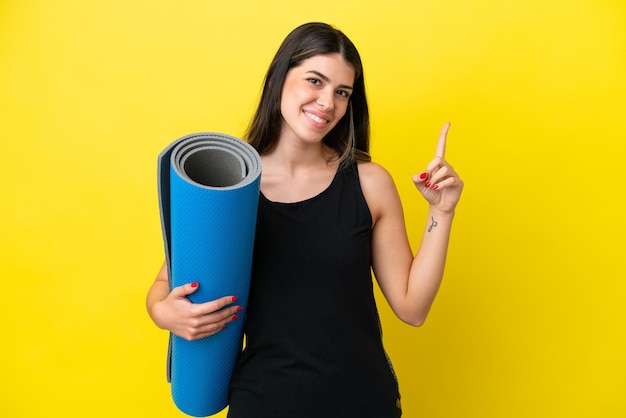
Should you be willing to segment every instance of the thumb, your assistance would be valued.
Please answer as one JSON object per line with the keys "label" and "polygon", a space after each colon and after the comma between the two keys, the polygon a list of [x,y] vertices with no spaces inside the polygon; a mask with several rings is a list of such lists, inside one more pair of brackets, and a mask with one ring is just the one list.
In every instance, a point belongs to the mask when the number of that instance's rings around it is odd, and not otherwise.
{"label": "thumb", "polygon": [[194,282],[179,286],[175,288],[171,291],[172,296],[180,297],[184,297],[195,292],[199,288],[199,284],[196,280],[196,282]]}
{"label": "thumb", "polygon": [[412,176],[412,180],[415,185],[418,189],[428,180],[429,176],[428,172],[423,172],[419,174],[415,174]]}

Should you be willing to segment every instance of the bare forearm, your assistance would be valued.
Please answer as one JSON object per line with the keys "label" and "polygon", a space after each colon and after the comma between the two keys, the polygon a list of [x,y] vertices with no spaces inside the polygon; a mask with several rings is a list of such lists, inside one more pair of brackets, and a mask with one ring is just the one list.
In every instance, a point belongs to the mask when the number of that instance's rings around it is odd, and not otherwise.
{"label": "bare forearm", "polygon": [[424,322],[428,314],[439,289],[443,276],[454,213],[443,213],[430,209],[419,249],[413,260],[410,271],[407,292],[407,297],[414,308],[411,313],[411,318],[407,318],[409,323],[418,326]]}
{"label": "bare forearm", "polygon": [[167,271],[164,265],[159,272],[154,282],[150,288],[147,295],[146,302],[146,306],[149,314],[153,321],[159,326],[158,319],[155,315],[154,308],[155,303],[160,302],[166,299],[170,291],[168,282]]}

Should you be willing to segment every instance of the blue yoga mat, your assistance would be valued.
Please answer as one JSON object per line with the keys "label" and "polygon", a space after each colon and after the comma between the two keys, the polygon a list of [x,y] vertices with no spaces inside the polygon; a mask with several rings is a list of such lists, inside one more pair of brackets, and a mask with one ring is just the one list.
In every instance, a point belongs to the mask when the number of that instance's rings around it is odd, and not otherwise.
{"label": "blue yoga mat", "polygon": [[[246,307],[248,298],[260,184],[261,165],[260,157],[253,147],[238,138],[218,133],[199,133],[182,137],[170,144],[158,157],[158,177],[160,210],[170,288],[197,281],[200,288],[188,298],[196,304],[231,295],[238,296],[237,304]],[[242,347],[243,319],[230,322],[226,329],[201,340],[189,341],[171,334],[168,355],[168,377],[174,402],[181,411],[192,416],[207,416],[215,414],[227,406],[229,383],[233,369]]]}

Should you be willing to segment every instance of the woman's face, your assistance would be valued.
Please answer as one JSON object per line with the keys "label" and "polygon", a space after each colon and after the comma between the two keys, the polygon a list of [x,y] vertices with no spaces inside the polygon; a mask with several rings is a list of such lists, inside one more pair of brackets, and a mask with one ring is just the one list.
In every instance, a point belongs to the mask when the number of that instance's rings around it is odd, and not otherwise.
{"label": "woman's face", "polygon": [[317,55],[304,60],[300,65],[289,70],[284,83],[281,98],[281,112],[282,116],[281,139],[290,138],[310,143],[320,142],[327,133],[331,131],[341,118],[345,115],[349,100],[352,93],[355,74],[354,68],[338,54]]}

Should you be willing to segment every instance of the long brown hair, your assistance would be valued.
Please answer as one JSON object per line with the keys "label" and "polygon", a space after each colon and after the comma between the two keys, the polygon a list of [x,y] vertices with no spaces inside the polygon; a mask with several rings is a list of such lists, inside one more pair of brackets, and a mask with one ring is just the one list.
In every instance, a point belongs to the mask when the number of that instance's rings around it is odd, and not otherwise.
{"label": "long brown hair", "polygon": [[312,56],[338,53],[355,69],[355,80],[346,113],[333,129],[324,137],[323,142],[338,153],[340,163],[348,163],[355,160],[370,161],[369,150],[369,141],[370,131],[369,112],[366,98],[362,64],[359,53],[354,45],[346,35],[328,24],[315,22],[302,25],[293,30],[285,39],[278,50],[267,72],[259,105],[245,135],[246,140],[261,153],[271,151],[276,145],[280,135],[282,118],[280,104],[282,90],[288,71]]}

